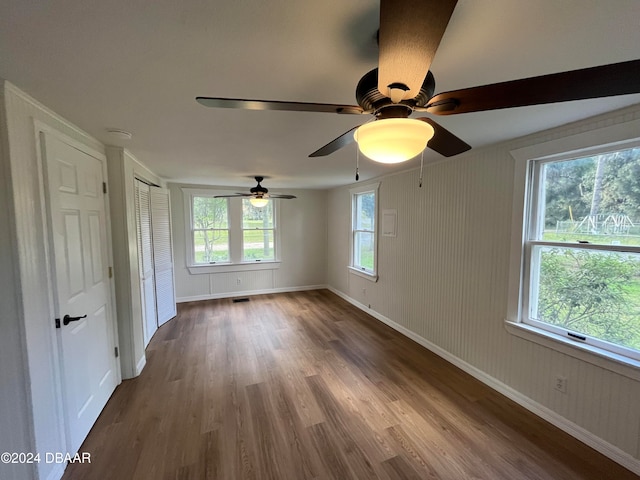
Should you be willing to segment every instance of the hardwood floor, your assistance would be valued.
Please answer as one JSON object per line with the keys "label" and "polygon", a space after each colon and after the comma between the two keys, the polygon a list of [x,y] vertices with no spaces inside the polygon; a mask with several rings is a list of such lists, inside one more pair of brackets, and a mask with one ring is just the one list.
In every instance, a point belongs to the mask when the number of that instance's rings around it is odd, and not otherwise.
{"label": "hardwood floor", "polygon": [[181,304],[177,318],[160,328],[147,349],[148,363],[139,378],[125,381],[117,389],[80,450],[91,454],[91,464],[70,464],[64,479],[294,479],[432,479],[455,480],[480,479],[626,480],[640,478],[597,453],[331,293],[325,290],[250,297],[250,302],[234,303],[229,299]]}

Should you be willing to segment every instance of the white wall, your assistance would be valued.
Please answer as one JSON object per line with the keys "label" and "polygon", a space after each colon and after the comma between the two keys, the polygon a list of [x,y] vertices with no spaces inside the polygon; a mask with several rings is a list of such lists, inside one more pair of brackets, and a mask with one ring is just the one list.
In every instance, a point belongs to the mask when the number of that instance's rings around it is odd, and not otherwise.
{"label": "white wall", "polygon": [[[0,269],[0,433],[0,452],[23,452],[30,451],[34,443],[32,432],[32,416],[28,407],[30,400],[27,359],[24,353],[26,349],[26,338],[22,321],[22,304],[18,295],[20,280],[17,258],[16,233],[14,226],[12,188],[10,174],[8,137],[6,127],[5,104],[5,93],[3,85],[0,89],[0,226]],[[9,480],[29,477],[35,474],[35,465],[0,464],[0,478]]]}
{"label": "white wall", "polygon": [[[58,348],[54,325],[53,282],[48,276],[46,201],[42,194],[43,176],[36,138],[35,121],[47,128],[51,128],[102,154],[106,153],[103,145],[7,82],[2,82],[0,92],[0,226],[0,292],[1,306],[0,329],[0,452],[65,452],[64,430],[59,377]],[[114,233],[119,250],[115,272],[127,278],[137,278],[137,251],[133,191],[133,183],[135,175],[161,185],[160,180],[121,148],[110,148],[109,171],[109,197],[116,202],[110,212],[116,226]],[[123,328],[119,340],[129,346],[129,376],[134,376],[144,364],[144,350],[139,311],[139,283],[117,283],[130,289],[129,295],[119,299],[117,312],[118,322]],[[0,465],[0,479],[60,478],[66,465],[43,462],[30,465]],[[121,315],[122,310],[128,312],[129,316]]]}
{"label": "white wall", "polygon": [[[281,263],[278,269],[225,273],[191,274],[186,267],[185,230],[186,224],[182,187],[191,188],[215,188],[220,189],[224,187],[204,187],[191,185],[169,184],[174,248],[176,295],[178,302],[183,301],[230,296],[241,293],[295,290],[302,288],[311,288],[326,285],[327,269],[327,192],[320,190],[303,190],[287,189],[286,193],[297,195],[296,199],[279,201]],[[236,278],[241,278],[241,286],[236,284]],[[234,192],[247,187],[237,187]]]}
{"label": "white wall", "polygon": [[122,374],[123,378],[132,378],[139,375],[146,362],[143,329],[143,321],[137,244],[134,184],[136,177],[153,185],[164,186],[164,182],[134,157],[131,153],[120,147],[107,147],[107,154],[109,181],[110,211],[112,223],[112,230],[114,257],[114,269],[119,340]]}
{"label": "white wall", "polygon": [[[3,148],[4,173],[10,176],[4,181],[11,184],[3,195],[12,194],[8,207],[9,225],[9,241],[3,240],[3,245],[8,247],[13,266],[12,287],[17,308],[9,309],[15,316],[9,320],[9,331],[17,342],[3,352],[2,371],[14,362],[24,362],[12,374],[12,382],[18,387],[13,397],[22,397],[26,402],[9,405],[8,414],[16,416],[10,432],[23,443],[26,438],[29,443],[27,451],[48,452],[64,451],[62,409],[60,401],[58,358],[52,303],[52,284],[47,275],[47,246],[45,201],[41,194],[42,172],[38,158],[34,119],[103,154],[102,145],[8,83],[3,83],[8,149]],[[55,478],[64,469],[64,465],[42,462],[37,465],[39,478]],[[31,478],[35,476],[32,466],[24,466],[14,478]],[[23,424],[26,409],[31,420]],[[5,355],[11,359],[5,364]],[[29,395],[24,398],[25,390]]]}
{"label": "white wall", "polygon": [[[514,179],[514,162],[509,150],[640,118],[640,105],[622,111],[491,147],[476,150],[425,168],[423,188],[418,188],[417,170],[380,178],[380,209],[398,209],[398,233],[396,238],[379,237],[379,281],[375,283],[348,273],[350,214],[349,186],[330,190],[328,202],[328,282],[330,287],[372,313],[465,369],[474,375],[640,474],[640,375],[622,375],[509,334],[505,329],[511,237],[511,216]],[[553,380],[558,373],[568,378],[568,391],[565,395],[553,389]]]}

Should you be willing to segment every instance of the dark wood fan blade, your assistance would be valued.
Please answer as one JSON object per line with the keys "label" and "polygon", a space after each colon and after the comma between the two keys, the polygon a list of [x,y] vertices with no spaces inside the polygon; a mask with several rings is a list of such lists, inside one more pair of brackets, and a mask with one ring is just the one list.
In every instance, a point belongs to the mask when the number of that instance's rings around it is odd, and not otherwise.
{"label": "dark wood fan blade", "polygon": [[347,114],[360,114],[367,113],[361,107],[352,105],[327,104],[300,102],[273,101],[265,100],[238,99],[209,97],[196,97],[197,102],[207,107],[258,110],[267,110],[298,111],[317,112]]}
{"label": "dark wood fan blade", "polygon": [[220,195],[215,195],[214,198],[224,198],[243,197],[252,197],[253,195],[254,194],[236,193],[238,194]]}
{"label": "dark wood fan blade", "polygon": [[288,199],[293,199],[297,198],[297,197],[293,195],[289,195],[281,194],[283,195],[277,194],[271,194],[270,193],[269,198]]}
{"label": "dark wood fan blade", "polygon": [[418,94],[458,0],[381,0],[380,11],[379,50],[379,68],[378,89],[384,96],[389,96],[388,86],[395,83],[406,85],[410,89],[405,94],[404,99],[414,98]]}
{"label": "dark wood fan blade", "polygon": [[456,114],[533,105],[597,98],[629,94],[640,93],[640,59],[625,62],[505,82],[441,93],[432,98],[426,108],[429,113],[443,115]]}
{"label": "dark wood fan blade", "polygon": [[342,148],[351,143],[355,140],[352,132],[360,126],[356,126],[351,129],[338,137],[324,146],[309,155],[309,157],[315,157],[326,156]]}
{"label": "dark wood fan blade", "polygon": [[416,118],[434,127],[434,135],[427,144],[428,147],[446,157],[450,157],[462,153],[471,149],[471,146],[434,121],[426,117]]}

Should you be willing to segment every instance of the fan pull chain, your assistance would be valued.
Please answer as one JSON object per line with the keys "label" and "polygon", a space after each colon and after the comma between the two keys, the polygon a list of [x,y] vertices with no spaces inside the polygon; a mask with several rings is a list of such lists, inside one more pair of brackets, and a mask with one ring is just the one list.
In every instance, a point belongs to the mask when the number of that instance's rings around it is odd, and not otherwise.
{"label": "fan pull chain", "polygon": [[355,180],[358,181],[359,181],[359,149],[356,148],[356,167]]}
{"label": "fan pull chain", "polygon": [[422,188],[423,180],[423,172],[424,154],[424,150],[421,155],[420,173],[419,178],[419,188]]}

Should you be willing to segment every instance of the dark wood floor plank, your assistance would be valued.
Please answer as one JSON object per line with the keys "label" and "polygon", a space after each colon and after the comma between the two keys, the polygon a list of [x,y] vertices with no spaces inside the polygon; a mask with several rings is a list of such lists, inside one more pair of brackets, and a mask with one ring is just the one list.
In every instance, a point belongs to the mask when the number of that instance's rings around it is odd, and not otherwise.
{"label": "dark wood floor plank", "polygon": [[411,465],[400,456],[396,456],[383,462],[383,466],[391,478],[402,480],[422,480],[425,478],[410,466]]}
{"label": "dark wood floor plank", "polygon": [[252,296],[248,302],[234,303],[229,299],[179,304],[177,317],[159,329],[147,349],[147,366],[138,378],[123,382],[114,393],[80,450],[91,453],[92,464],[71,464],[64,474],[64,480],[147,479],[299,480],[310,479],[545,480],[639,480],[637,476],[530,413],[437,356],[326,290]]}

